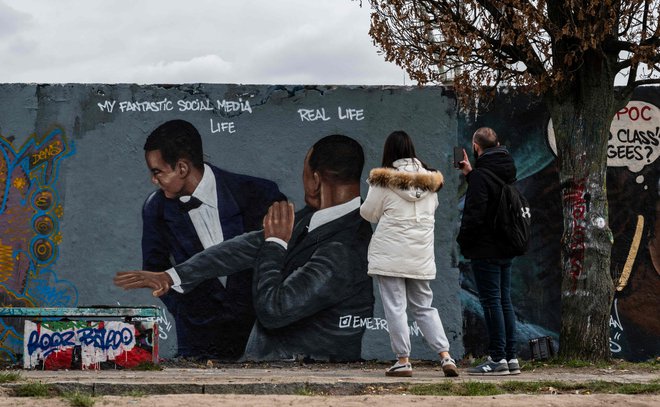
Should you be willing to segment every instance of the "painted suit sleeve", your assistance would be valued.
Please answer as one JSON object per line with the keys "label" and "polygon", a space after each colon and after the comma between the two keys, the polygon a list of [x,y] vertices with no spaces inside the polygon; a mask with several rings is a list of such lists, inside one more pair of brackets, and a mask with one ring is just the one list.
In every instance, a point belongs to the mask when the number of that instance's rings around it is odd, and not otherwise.
{"label": "painted suit sleeve", "polygon": [[208,248],[174,267],[181,279],[181,287],[184,293],[189,291],[203,281],[215,277],[228,276],[252,267],[259,251],[264,241],[263,231],[259,230],[241,235]]}
{"label": "painted suit sleeve", "polygon": [[343,243],[334,241],[320,246],[303,266],[295,270],[284,279],[282,271],[286,252],[279,244],[267,241],[259,252],[254,276],[253,295],[257,317],[261,324],[268,329],[280,328],[312,315],[337,303],[342,297],[341,293],[346,291],[346,287],[351,283],[350,278],[351,273],[345,272],[360,262],[355,253]]}

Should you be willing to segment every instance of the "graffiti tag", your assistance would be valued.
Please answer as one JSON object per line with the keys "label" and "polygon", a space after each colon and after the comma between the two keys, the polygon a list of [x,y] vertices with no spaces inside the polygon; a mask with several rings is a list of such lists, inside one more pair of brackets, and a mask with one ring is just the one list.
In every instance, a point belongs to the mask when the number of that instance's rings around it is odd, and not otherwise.
{"label": "graffiti tag", "polygon": [[156,317],[138,317],[132,318],[136,321],[143,321],[156,322],[159,328],[158,331],[160,339],[164,340],[168,340],[168,332],[170,332],[172,328],[172,323],[168,319],[167,314],[161,309],[160,316]]}
{"label": "graffiti tag", "polygon": [[[325,108],[311,109],[304,108],[297,111],[300,119],[302,122],[327,121],[332,119],[332,118]],[[364,120],[364,109],[344,108],[337,106],[337,117],[339,120],[360,121]]]}
{"label": "graffiti tag", "polygon": [[73,346],[80,345],[90,346],[103,351],[112,350],[116,350],[125,345],[132,345],[134,342],[134,337],[133,330],[127,327],[120,330],[116,330],[90,327],[76,330],[71,330],[60,332],[40,332],[36,330],[30,332],[27,345],[28,354],[32,355],[39,350],[44,358],[53,352],[60,349]]}
{"label": "graffiti tag", "polygon": [[163,112],[177,110],[180,112],[197,111],[212,111],[216,110],[228,113],[237,112],[241,113],[246,112],[251,114],[253,112],[249,100],[244,100],[240,98],[237,100],[226,100],[194,99],[190,100],[184,99],[174,101],[166,98],[156,101],[125,101],[107,100],[96,104],[101,112],[116,113],[115,106],[120,113],[133,112]]}
{"label": "graffiti tag", "polygon": [[[368,330],[383,330],[389,332],[388,323],[384,318],[372,317],[363,318],[359,316],[347,315],[339,318],[338,328],[343,329],[347,329],[364,328]],[[421,330],[415,320],[409,327],[411,337],[412,336],[418,336],[422,335]]]}
{"label": "graffiti tag", "polygon": [[57,332],[47,333],[41,333],[35,330],[30,333],[27,345],[28,354],[31,355],[38,351],[41,351],[44,358],[53,352],[64,347],[71,347],[77,345],[74,339],[75,335],[74,331]]}
{"label": "graffiti tag", "polygon": [[613,309],[614,315],[610,315],[610,321],[609,325],[612,330],[610,338],[610,351],[613,353],[618,353],[622,351],[622,346],[617,342],[620,340],[624,330],[619,317],[618,312],[617,303],[617,299],[615,299]]}
{"label": "graffiti tag", "polygon": [[86,328],[78,330],[77,333],[81,344],[89,346],[105,351],[110,349],[115,350],[119,349],[122,345],[132,345],[134,342],[134,338],[133,329],[125,327],[120,330],[116,330],[101,328]]}
{"label": "graffiti tag", "polygon": [[579,279],[582,275],[585,252],[585,237],[586,213],[589,209],[590,197],[588,193],[585,193],[585,180],[581,179],[564,188],[563,198],[567,205],[572,208],[572,227],[568,245],[570,251],[568,255],[570,264],[569,271],[571,277],[575,280]]}

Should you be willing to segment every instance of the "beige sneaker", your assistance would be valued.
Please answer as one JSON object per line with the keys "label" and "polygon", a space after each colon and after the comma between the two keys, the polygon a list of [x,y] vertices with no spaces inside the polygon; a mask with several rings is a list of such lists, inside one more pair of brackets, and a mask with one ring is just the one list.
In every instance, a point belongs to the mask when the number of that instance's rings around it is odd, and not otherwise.
{"label": "beige sneaker", "polygon": [[446,358],[442,359],[441,364],[443,372],[446,377],[458,377],[459,373],[454,360],[450,358]]}
{"label": "beige sneaker", "polygon": [[397,361],[393,366],[386,370],[386,376],[393,377],[412,377],[412,368],[410,363],[401,364]]}

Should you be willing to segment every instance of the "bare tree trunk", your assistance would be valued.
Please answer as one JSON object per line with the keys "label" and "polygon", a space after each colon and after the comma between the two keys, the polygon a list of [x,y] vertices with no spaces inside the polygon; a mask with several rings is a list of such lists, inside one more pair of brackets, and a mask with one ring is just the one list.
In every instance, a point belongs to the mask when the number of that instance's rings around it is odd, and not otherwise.
{"label": "bare tree trunk", "polygon": [[609,321],[614,292],[614,284],[610,269],[610,259],[613,236],[609,227],[606,189],[607,147],[610,125],[617,108],[612,93],[612,83],[587,82],[578,76],[575,86],[568,92],[550,99],[550,107],[557,144],[564,227],[561,248],[562,286],[560,347],[559,356],[564,359],[601,360],[610,360],[609,337]]}

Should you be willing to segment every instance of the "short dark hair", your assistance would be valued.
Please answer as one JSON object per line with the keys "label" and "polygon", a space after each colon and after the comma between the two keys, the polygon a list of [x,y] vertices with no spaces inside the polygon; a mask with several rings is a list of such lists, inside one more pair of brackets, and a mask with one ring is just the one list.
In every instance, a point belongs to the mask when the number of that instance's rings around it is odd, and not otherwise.
{"label": "short dark hair", "polygon": [[474,142],[478,145],[483,149],[495,147],[498,145],[498,139],[497,135],[493,129],[488,127],[481,127],[474,132],[473,138]]}
{"label": "short dark hair", "polygon": [[159,150],[165,162],[173,168],[175,167],[178,160],[183,158],[190,160],[193,166],[199,169],[203,169],[203,151],[201,137],[196,128],[190,123],[184,120],[173,120],[163,123],[150,133],[144,145],[144,151],[150,151]]}
{"label": "short dark hair", "polygon": [[311,170],[319,173],[331,183],[338,184],[344,184],[358,182],[359,184],[364,164],[364,154],[362,146],[355,140],[347,136],[336,134],[325,137],[316,142],[313,146],[308,162]]}

